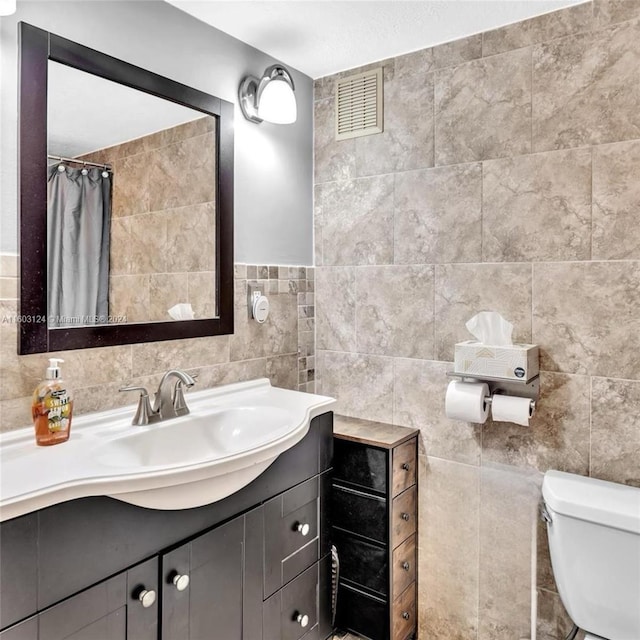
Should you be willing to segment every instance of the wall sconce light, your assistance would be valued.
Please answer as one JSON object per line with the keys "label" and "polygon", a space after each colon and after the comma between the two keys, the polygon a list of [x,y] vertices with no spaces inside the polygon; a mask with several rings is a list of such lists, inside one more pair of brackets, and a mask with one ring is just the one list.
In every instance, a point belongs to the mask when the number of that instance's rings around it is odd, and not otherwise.
{"label": "wall sconce light", "polygon": [[0,16],[7,16],[11,15],[16,12],[16,0],[0,0]]}
{"label": "wall sconce light", "polygon": [[258,123],[265,121],[278,124],[287,124],[295,122],[297,117],[297,108],[293,80],[288,70],[281,65],[276,64],[268,67],[261,78],[250,76],[245,77],[239,86],[239,96],[240,106],[245,118],[253,122]]}

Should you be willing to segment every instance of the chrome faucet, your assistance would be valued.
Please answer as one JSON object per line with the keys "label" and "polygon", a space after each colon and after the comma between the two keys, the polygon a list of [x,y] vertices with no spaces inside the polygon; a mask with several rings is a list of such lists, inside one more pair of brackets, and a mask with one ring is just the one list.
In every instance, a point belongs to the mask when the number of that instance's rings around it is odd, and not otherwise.
{"label": "chrome faucet", "polygon": [[[180,370],[172,369],[164,374],[155,394],[153,406],[151,406],[148,390],[144,387],[134,386],[126,386],[119,389],[119,391],[141,391],[137,409],[132,422],[133,425],[144,425],[188,414],[189,410],[184,395],[184,387],[190,388],[195,384],[197,376],[192,376]],[[172,390],[168,381],[172,378],[178,378]]]}

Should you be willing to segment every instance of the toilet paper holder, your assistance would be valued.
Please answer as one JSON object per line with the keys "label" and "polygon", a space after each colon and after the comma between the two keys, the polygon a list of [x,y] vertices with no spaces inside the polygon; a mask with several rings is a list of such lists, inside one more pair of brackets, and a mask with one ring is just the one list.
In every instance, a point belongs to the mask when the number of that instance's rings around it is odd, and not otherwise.
{"label": "toilet paper holder", "polygon": [[448,377],[459,379],[464,382],[483,382],[487,384],[489,388],[490,396],[484,400],[489,406],[492,402],[492,396],[498,394],[521,397],[525,397],[531,399],[531,411],[534,412],[536,408],[536,403],[539,397],[540,387],[539,375],[537,375],[527,381],[476,375],[467,373],[460,373],[453,371],[447,373]]}

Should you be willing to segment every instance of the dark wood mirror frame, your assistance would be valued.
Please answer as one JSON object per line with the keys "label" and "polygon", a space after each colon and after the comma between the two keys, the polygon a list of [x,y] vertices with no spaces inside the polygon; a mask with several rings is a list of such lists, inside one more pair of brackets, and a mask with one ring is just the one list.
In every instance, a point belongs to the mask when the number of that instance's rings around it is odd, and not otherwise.
{"label": "dark wood mirror frame", "polygon": [[[233,257],[233,104],[25,23],[19,23],[19,174],[20,292],[18,354],[25,354],[217,335],[233,333],[234,322],[233,309],[234,264]],[[216,271],[217,318],[128,324],[119,324],[50,329],[47,323],[47,85],[49,59],[216,117],[218,124],[217,130]]]}

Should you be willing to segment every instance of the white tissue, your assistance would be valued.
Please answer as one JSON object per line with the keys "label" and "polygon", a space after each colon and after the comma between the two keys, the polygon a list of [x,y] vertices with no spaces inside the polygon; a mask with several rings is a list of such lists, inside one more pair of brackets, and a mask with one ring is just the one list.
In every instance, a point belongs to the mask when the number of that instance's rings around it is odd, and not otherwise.
{"label": "white tissue", "polygon": [[475,383],[459,381],[451,381],[447,388],[445,400],[445,413],[448,418],[467,422],[478,423],[482,423],[486,422],[489,412],[489,407],[486,400],[489,396],[489,389],[487,383]]}
{"label": "white tissue", "polygon": [[192,306],[190,303],[179,303],[168,309],[169,316],[175,320],[187,320],[194,319],[194,314]]}
{"label": "white tissue", "polygon": [[512,422],[524,426],[529,426],[529,421],[532,416],[533,412],[530,398],[510,396],[499,394],[494,394],[492,398],[492,404],[491,411],[493,420],[501,422]]}
{"label": "white tissue", "polygon": [[485,311],[477,314],[468,321],[467,320],[466,326],[470,333],[482,344],[496,346],[512,345],[512,337],[513,325],[502,317],[498,312],[490,311]]}

